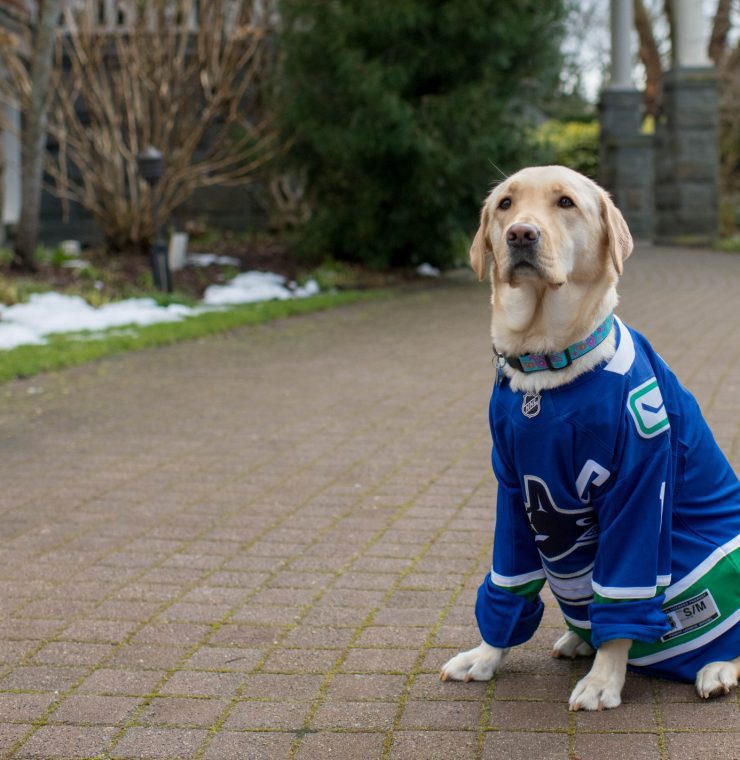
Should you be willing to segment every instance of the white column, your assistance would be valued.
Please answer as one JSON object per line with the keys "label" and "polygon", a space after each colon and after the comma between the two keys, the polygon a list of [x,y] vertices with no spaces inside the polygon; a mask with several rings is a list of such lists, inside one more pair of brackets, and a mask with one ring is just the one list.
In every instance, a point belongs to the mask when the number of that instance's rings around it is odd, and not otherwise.
{"label": "white column", "polygon": [[631,73],[632,67],[631,40],[633,25],[633,0],[611,0],[610,6],[611,50],[610,89],[634,89]]}
{"label": "white column", "polygon": [[19,111],[7,104],[3,106],[5,127],[2,131],[3,151],[5,164],[2,173],[3,191],[2,224],[8,224],[13,225],[18,223],[20,216],[21,179],[20,170],[20,138],[21,120]]}
{"label": "white column", "polygon": [[117,10],[115,0],[105,0],[102,8],[103,22],[105,30],[109,32],[113,31],[117,26]]}
{"label": "white column", "polygon": [[676,67],[700,67],[712,65],[707,54],[707,45],[708,39],[706,23],[702,13],[702,0],[672,0],[675,32],[675,42],[674,58]]}

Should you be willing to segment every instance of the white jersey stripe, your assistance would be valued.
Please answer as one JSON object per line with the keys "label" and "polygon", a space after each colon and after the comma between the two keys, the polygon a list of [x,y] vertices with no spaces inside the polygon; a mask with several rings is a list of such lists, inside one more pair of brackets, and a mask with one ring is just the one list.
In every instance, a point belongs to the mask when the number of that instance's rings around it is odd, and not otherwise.
{"label": "white jersey stripe", "polygon": [[581,575],[570,578],[560,578],[552,575],[546,570],[549,585],[553,593],[560,599],[568,603],[580,601],[587,599],[590,601],[592,597],[592,573],[590,569]]}
{"label": "white jersey stripe", "polygon": [[571,624],[576,627],[584,629],[591,629],[592,625],[590,620],[581,620],[573,618],[563,613],[564,619]]}
{"label": "white jersey stripe", "polygon": [[656,594],[657,589],[655,585],[648,587],[609,587],[603,586],[595,581],[592,581],[593,590],[601,596],[613,599],[648,599],[653,598]]}
{"label": "white jersey stripe", "polygon": [[497,586],[509,588],[519,586],[536,580],[545,579],[545,574],[544,570],[539,570],[515,576],[504,576],[497,573],[491,568],[490,577],[492,582]]}
{"label": "white jersey stripe", "polygon": [[619,327],[619,344],[615,353],[611,360],[605,365],[604,370],[617,374],[624,375],[629,371],[635,359],[635,349],[633,340],[628,329],[615,314],[615,320]]}
{"label": "white jersey stripe", "polygon": [[700,578],[712,569],[720,560],[729,555],[740,546],[740,534],[719,548],[714,551],[702,562],[685,576],[667,589],[665,593],[665,597],[666,601],[673,599],[691,586]]}
{"label": "white jersey stripe", "polygon": [[549,568],[546,568],[546,573],[548,577],[553,577],[563,579],[573,578],[582,576],[591,572],[595,563],[591,561],[591,563],[579,570],[569,573],[558,573]]}

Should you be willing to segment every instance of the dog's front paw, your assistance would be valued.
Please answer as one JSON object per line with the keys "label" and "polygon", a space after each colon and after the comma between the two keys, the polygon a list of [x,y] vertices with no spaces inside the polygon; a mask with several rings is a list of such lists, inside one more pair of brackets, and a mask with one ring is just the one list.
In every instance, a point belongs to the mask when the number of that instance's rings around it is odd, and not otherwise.
{"label": "dog's front paw", "polygon": [[590,656],[594,653],[594,649],[577,634],[569,630],[558,639],[553,646],[552,655],[555,658],[568,658],[573,659],[580,656]]}
{"label": "dog's front paw", "polygon": [[621,705],[621,689],[623,684],[611,678],[588,674],[578,682],[569,699],[569,711],[587,710],[592,711],[613,708]]}
{"label": "dog's front paw", "polygon": [[486,681],[490,680],[509,650],[493,647],[483,641],[478,647],[459,654],[449,660],[442,668],[440,672],[440,680],[477,681]]}
{"label": "dog's front paw", "polygon": [[695,681],[696,690],[699,696],[703,698],[709,698],[729,693],[731,689],[738,685],[738,665],[734,662],[713,662],[701,668],[697,674]]}

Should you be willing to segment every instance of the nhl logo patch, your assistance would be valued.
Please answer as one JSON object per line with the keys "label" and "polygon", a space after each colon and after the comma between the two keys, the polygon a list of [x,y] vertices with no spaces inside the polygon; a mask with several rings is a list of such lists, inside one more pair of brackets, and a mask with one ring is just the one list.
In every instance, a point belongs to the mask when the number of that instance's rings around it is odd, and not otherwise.
{"label": "nhl logo patch", "polygon": [[522,413],[525,417],[530,418],[536,417],[539,414],[541,406],[541,397],[539,393],[533,393],[529,392],[524,395],[521,408]]}

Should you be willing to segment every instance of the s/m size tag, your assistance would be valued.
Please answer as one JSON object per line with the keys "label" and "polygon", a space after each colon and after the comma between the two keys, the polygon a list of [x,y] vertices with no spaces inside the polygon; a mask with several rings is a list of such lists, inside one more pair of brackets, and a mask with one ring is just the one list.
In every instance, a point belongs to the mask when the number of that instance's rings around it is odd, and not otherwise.
{"label": "s/m size tag", "polygon": [[679,636],[690,632],[709,624],[720,616],[719,610],[709,590],[704,590],[698,594],[681,602],[664,607],[663,610],[667,615],[673,629],[662,637],[661,641],[665,642]]}

